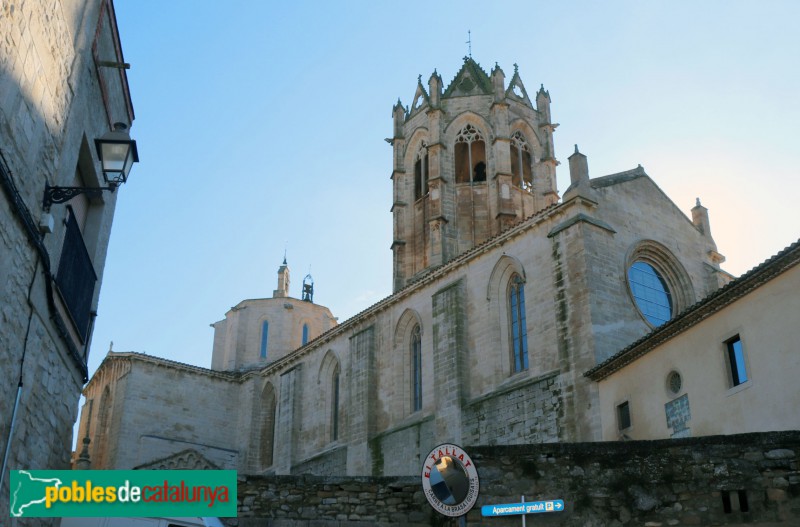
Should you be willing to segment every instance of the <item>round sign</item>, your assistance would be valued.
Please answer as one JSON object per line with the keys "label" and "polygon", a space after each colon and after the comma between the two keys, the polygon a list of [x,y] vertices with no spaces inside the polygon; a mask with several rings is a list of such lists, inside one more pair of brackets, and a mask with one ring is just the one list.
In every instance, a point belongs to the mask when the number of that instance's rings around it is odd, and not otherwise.
{"label": "round sign", "polygon": [[463,449],[456,445],[450,444],[443,444],[434,448],[424,460],[422,470],[422,481],[423,491],[430,505],[438,512],[449,517],[456,517],[464,515],[472,508],[477,500],[479,492],[479,480],[477,471],[471,459]]}

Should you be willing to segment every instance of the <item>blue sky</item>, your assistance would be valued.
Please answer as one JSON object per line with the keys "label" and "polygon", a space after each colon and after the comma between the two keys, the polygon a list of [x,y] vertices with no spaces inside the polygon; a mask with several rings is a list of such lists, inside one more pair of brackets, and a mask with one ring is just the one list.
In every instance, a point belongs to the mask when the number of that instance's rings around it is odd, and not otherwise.
{"label": "blue sky", "polygon": [[213,333],[209,325],[242,299],[271,297],[285,248],[292,273],[291,296],[299,296],[302,278],[310,269],[316,282],[316,299],[343,320],[391,293],[391,148],[382,140],[392,134],[391,109],[398,97],[409,106],[420,73],[425,81],[436,67],[447,85],[467,54],[467,31],[471,29],[473,57],[488,71],[497,61],[509,80],[516,62],[525,85],[533,93],[542,83],[551,94],[553,120],[561,124],[555,135],[559,191],[564,192],[569,180],[566,160],[577,143],[588,158],[592,178],[633,168],[639,163],[688,216],[697,196],[710,211],[711,229],[729,272],[740,275],[798,238],[800,223],[794,196],[800,195],[798,128],[800,121],[800,37],[795,25],[800,9],[798,2],[467,2],[241,2],[116,0],[115,4],[136,117],[132,130],[142,159],[119,194],[91,353],[90,373],[96,369],[113,339],[115,351],[137,351],[209,367]]}

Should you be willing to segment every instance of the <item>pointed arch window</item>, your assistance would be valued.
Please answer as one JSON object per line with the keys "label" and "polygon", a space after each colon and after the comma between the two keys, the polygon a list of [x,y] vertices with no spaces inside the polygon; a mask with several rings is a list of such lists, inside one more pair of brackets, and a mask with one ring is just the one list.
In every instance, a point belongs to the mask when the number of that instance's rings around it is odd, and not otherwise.
{"label": "pointed arch window", "polygon": [[340,418],[339,411],[340,389],[340,369],[338,364],[336,364],[332,377],[331,388],[332,393],[331,394],[331,440],[334,441],[338,440],[339,436],[339,422]]}
{"label": "pointed arch window", "polygon": [[456,137],[454,150],[455,160],[456,183],[469,183],[482,182],[486,181],[486,152],[484,136],[471,124],[467,124],[459,133]]}
{"label": "pointed arch window", "polygon": [[415,157],[414,171],[415,175],[414,186],[414,198],[417,200],[428,194],[428,170],[429,166],[428,161],[428,154],[427,145],[423,140]]}
{"label": "pointed arch window", "polygon": [[302,345],[306,345],[308,343],[309,337],[309,329],[307,324],[304,324],[302,330]]}
{"label": "pointed arch window", "polygon": [[515,186],[529,191],[532,190],[532,158],[531,149],[523,134],[519,130],[512,135],[511,142],[511,155],[512,181]]}
{"label": "pointed arch window", "polygon": [[510,282],[508,294],[509,310],[509,316],[511,336],[513,368],[513,372],[518,372],[528,369],[527,333],[525,307],[524,282],[519,275],[514,275]]}
{"label": "pointed arch window", "polygon": [[410,345],[412,369],[412,411],[415,412],[422,409],[422,366],[421,343],[421,330],[419,325],[416,325],[411,332],[411,345]]}
{"label": "pointed arch window", "polygon": [[268,321],[262,321],[261,341],[260,354],[261,358],[267,358],[268,348],[268,334],[269,326]]}
{"label": "pointed arch window", "polygon": [[260,425],[259,452],[261,464],[263,468],[270,467],[273,463],[275,421],[277,402],[274,389],[268,384],[263,390],[261,403],[262,405],[262,416]]}

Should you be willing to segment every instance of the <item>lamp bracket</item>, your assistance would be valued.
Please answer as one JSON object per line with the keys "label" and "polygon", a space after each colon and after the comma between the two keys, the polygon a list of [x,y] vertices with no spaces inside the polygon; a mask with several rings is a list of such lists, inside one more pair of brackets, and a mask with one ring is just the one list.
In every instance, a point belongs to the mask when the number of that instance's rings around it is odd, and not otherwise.
{"label": "lamp bracket", "polygon": [[68,187],[52,186],[46,184],[43,201],[43,210],[48,213],[52,204],[58,204],[66,202],[78,195],[85,194],[95,197],[99,197],[103,191],[109,191],[113,193],[116,189],[116,185],[110,185],[107,187]]}
{"label": "lamp bracket", "polygon": [[97,61],[97,65],[103,67],[107,67],[119,69],[130,69],[130,64],[121,62],[109,61]]}

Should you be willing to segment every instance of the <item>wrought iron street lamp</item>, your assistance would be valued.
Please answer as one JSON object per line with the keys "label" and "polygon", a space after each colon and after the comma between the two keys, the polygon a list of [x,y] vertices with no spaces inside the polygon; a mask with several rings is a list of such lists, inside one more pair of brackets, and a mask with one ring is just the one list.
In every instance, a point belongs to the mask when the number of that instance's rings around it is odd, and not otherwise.
{"label": "wrought iron street lamp", "polygon": [[104,180],[109,185],[105,187],[63,187],[46,185],[43,201],[43,209],[48,212],[52,204],[64,203],[77,195],[84,194],[96,195],[105,189],[113,193],[119,185],[126,182],[133,163],[139,162],[136,142],[130,138],[127,127],[124,123],[115,123],[113,131],[108,132],[95,140],[98,157],[101,163]]}
{"label": "wrought iron street lamp", "polygon": [[137,143],[129,137],[125,123],[115,123],[115,130],[105,134],[100,138],[94,140],[106,182],[115,187],[126,182],[128,175],[133,163],[138,161]]}

